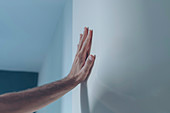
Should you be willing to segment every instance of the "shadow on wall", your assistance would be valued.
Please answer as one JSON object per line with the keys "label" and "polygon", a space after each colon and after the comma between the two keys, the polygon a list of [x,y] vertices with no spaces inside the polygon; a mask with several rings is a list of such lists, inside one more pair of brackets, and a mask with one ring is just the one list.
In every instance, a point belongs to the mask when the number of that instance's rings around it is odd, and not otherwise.
{"label": "shadow on wall", "polygon": [[85,83],[81,83],[81,89],[79,90],[81,90],[80,94],[81,98],[80,96],[81,100],[80,99],[81,102],[81,113],[90,113],[89,104],[88,91],[87,86],[87,82],[83,82]]}
{"label": "shadow on wall", "polygon": [[[81,96],[80,94],[81,100],[81,113],[169,113],[170,109],[169,106],[170,98],[168,98],[170,93],[169,88],[169,81],[168,76],[169,70],[166,69],[169,67],[165,68],[164,67],[164,72],[166,75],[162,74],[164,73],[160,71],[161,70],[156,68],[153,70],[158,71],[154,74],[148,73],[144,73],[147,75],[143,77],[143,79],[147,76],[153,76],[149,79],[147,77],[148,81],[146,81],[146,79],[144,85],[140,82],[145,80],[140,79],[139,80],[135,79],[130,80],[129,82],[137,81],[138,85],[137,83],[130,86],[129,87],[130,92],[131,90],[131,94],[127,93],[128,92],[117,90],[115,87],[109,88],[109,86],[98,79],[96,83],[95,81],[95,86],[97,86],[95,90],[94,95],[88,95],[88,90],[87,83],[82,83],[81,86]],[[149,88],[148,82],[152,81],[153,77],[155,82],[154,86],[150,87]],[[89,100],[89,96],[92,96],[94,99],[93,106],[90,106],[89,101],[91,102],[93,100]],[[162,78],[158,79],[160,74]],[[130,89],[134,86],[134,90]],[[139,87],[138,83],[142,86]],[[161,87],[158,90],[157,87]],[[132,95],[134,94],[139,94],[137,95]],[[124,85],[127,86],[127,84]],[[136,75],[138,74],[133,74]],[[110,85],[113,86],[115,85]]]}
{"label": "shadow on wall", "polygon": [[[112,106],[113,108],[116,101],[117,103],[117,100],[121,99],[117,97],[121,95],[119,95],[108,90],[107,91],[105,90],[103,94],[97,99],[96,99],[97,101],[95,103],[93,108],[91,112],[90,111],[89,103],[88,92],[87,82],[85,82],[81,84],[81,113],[116,113],[114,112]],[[120,102],[122,104],[124,102],[122,99],[122,103]]]}
{"label": "shadow on wall", "polygon": [[130,97],[123,95],[115,91],[115,92],[112,91],[108,88],[101,84],[96,85],[101,88],[99,89],[103,89],[102,94],[98,97],[94,97],[96,101],[94,104],[94,107],[90,110],[89,104],[88,91],[87,82],[85,82],[81,84],[81,113],[116,113],[118,110],[120,113],[124,113],[137,112],[137,109],[139,109],[136,105],[135,101]]}
{"label": "shadow on wall", "polygon": [[[81,84],[81,113],[90,113],[89,101],[88,94],[87,82],[85,82]],[[95,104],[95,105],[91,113],[115,113],[113,112],[109,109],[109,108],[104,105],[99,101],[98,100]],[[107,101],[108,100],[107,97],[112,98],[111,96],[113,95],[107,92],[105,93],[110,95],[108,95],[108,96],[104,94],[103,97],[100,98],[103,98]]]}

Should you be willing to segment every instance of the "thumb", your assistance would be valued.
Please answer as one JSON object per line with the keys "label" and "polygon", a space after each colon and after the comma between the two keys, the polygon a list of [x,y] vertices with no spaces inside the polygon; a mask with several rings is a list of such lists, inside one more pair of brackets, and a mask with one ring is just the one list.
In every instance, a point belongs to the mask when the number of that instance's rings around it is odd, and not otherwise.
{"label": "thumb", "polygon": [[84,69],[82,71],[87,74],[88,74],[89,70],[92,68],[95,58],[95,56],[91,55],[89,55],[85,63],[85,64],[82,69]]}

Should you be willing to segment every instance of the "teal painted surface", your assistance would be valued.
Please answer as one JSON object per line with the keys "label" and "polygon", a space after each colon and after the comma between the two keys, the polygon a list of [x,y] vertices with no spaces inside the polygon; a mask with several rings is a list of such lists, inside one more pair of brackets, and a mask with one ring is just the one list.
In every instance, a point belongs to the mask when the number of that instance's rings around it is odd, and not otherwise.
{"label": "teal painted surface", "polygon": [[38,73],[32,72],[27,72],[11,71],[2,71],[1,69],[0,74],[0,94],[2,94],[12,92],[16,92],[32,88],[37,86],[38,77]]}
{"label": "teal painted surface", "polygon": [[9,92],[15,92],[23,90],[30,88],[36,87],[37,85],[38,73],[30,72],[26,72],[10,71],[0,71],[0,94],[3,94]]}

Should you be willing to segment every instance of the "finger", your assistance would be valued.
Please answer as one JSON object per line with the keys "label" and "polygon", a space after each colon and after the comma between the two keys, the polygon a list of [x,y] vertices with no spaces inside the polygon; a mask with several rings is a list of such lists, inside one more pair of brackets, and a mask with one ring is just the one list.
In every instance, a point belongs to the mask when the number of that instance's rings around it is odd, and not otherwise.
{"label": "finger", "polygon": [[83,35],[83,34],[80,34],[80,38],[79,43],[79,45],[82,39]]}
{"label": "finger", "polygon": [[75,53],[78,53],[79,47],[79,43],[77,46],[77,52]]}
{"label": "finger", "polygon": [[77,46],[77,53],[78,53],[80,46],[81,41],[83,36],[83,34],[80,34],[79,44]]}
{"label": "finger", "polygon": [[90,41],[88,47],[87,45],[88,48],[87,55],[90,55],[91,48],[93,35],[93,31],[92,29],[92,33],[90,37]]}
{"label": "finger", "polygon": [[80,46],[79,48],[79,52],[80,51],[83,44],[88,34],[88,28],[86,27],[85,26],[83,36],[79,46]]}
{"label": "finger", "polygon": [[96,55],[94,55],[94,61],[90,69],[88,75],[87,73],[86,81],[88,79],[90,74],[91,74],[92,69],[96,58]]}
{"label": "finger", "polygon": [[86,54],[88,52],[87,45],[91,44],[90,43],[90,41],[92,38],[93,31],[91,30],[90,30],[88,35],[84,43],[83,44],[83,45],[80,51]]}
{"label": "finger", "polygon": [[86,75],[88,75],[88,73],[92,66],[93,66],[94,60],[95,59],[94,56],[90,55],[89,56],[86,61],[84,66],[83,67],[81,71]]}

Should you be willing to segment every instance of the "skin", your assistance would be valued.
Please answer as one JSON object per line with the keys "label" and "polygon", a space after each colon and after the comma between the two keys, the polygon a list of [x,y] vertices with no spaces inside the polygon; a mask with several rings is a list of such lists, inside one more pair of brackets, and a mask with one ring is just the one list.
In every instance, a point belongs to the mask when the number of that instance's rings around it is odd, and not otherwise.
{"label": "skin", "polygon": [[77,52],[75,56],[74,62],[73,62],[71,70],[67,77],[66,77],[61,80],[57,81],[38,87],[27,90],[22,91],[20,92],[8,93],[1,95],[0,96],[0,113],[31,113],[40,109],[55,101],[74,88],[79,84],[86,81],[89,76],[93,66],[96,56],[90,55],[91,46],[92,42],[93,31],[88,29],[86,26],[84,29],[84,33],[80,35],[80,40],[78,45],[77,46]]}

